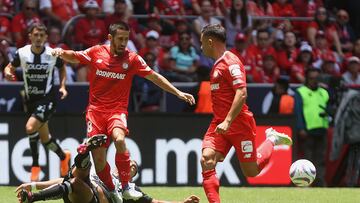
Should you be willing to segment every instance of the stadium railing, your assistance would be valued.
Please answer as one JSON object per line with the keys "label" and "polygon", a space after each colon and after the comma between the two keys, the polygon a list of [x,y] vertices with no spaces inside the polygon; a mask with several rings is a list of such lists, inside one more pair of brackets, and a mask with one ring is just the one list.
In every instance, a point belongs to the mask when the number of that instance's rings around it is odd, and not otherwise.
{"label": "stadium railing", "polygon": [[6,17],[11,20],[14,16],[12,14],[6,13],[1,13],[0,11],[0,16],[2,16]]}
{"label": "stadium railing", "polygon": [[[278,20],[302,21],[306,21],[307,22],[313,20],[313,17],[284,17],[264,16],[254,16],[250,15],[248,16],[250,20],[250,21],[259,20],[269,20],[273,21]],[[80,14],[71,18],[64,26],[62,33],[62,37],[63,41],[66,35],[66,34],[71,26],[75,24],[78,19],[83,18],[86,16],[84,14]],[[160,19],[177,19],[181,18],[182,19],[193,20],[197,18],[199,16],[191,15],[182,16],[174,15],[159,15]],[[148,15],[133,15],[130,17],[137,19],[145,19],[149,17]],[[103,18],[106,16],[103,14],[98,15],[99,18]],[[222,16],[215,16],[220,19],[224,19],[224,17]]]}

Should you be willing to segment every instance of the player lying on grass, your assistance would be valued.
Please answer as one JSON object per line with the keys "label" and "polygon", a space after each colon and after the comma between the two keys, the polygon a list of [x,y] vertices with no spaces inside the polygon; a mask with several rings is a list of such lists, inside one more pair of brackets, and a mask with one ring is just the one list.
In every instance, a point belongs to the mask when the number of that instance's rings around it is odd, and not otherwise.
{"label": "player lying on grass", "polygon": [[[40,201],[59,199],[63,199],[65,203],[112,203],[114,202],[110,196],[109,191],[96,175],[97,174],[90,173],[91,164],[89,151],[98,147],[105,143],[107,138],[105,135],[98,135],[88,139],[86,142],[78,147],[78,154],[75,158],[75,163],[65,178],[61,178],[45,181],[29,183],[25,183],[19,186],[16,190],[17,196],[20,203],[28,203]],[[145,194],[134,184],[129,185],[144,195],[137,200],[123,200],[124,203],[166,203],[167,201],[156,200]],[[187,198],[182,202],[186,203],[199,203],[199,198],[193,195]],[[137,165],[135,161],[131,161],[131,177],[135,176],[137,172]],[[121,185],[116,174],[113,179],[117,188],[121,194]],[[32,192],[32,188],[41,190],[37,192]]]}

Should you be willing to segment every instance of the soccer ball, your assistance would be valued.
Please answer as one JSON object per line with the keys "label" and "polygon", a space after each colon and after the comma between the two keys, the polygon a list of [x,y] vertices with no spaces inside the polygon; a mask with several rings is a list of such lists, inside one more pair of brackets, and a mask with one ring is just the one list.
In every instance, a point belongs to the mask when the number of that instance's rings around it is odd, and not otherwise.
{"label": "soccer ball", "polygon": [[290,177],[293,183],[297,186],[308,186],[315,180],[316,174],[316,169],[312,162],[308,161],[310,160],[303,159],[299,159],[301,160],[298,160],[291,165],[289,172]]}

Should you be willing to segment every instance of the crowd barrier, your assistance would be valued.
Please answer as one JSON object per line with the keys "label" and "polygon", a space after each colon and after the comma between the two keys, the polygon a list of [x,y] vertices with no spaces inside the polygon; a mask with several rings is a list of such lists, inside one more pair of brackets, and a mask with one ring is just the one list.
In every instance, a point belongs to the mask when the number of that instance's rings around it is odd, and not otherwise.
{"label": "crowd barrier", "polygon": [[[67,89],[69,93],[68,97],[64,100],[59,100],[57,104],[57,112],[62,113],[82,113],[85,111],[88,101],[88,83],[75,83],[67,85]],[[19,82],[0,82],[0,112],[22,112],[23,110],[22,98],[20,93],[23,87],[23,83]],[[248,94],[247,103],[250,109],[254,114],[259,115],[264,114],[271,103],[270,95],[273,85],[271,84],[248,84],[247,90]],[[186,103],[171,94],[164,92],[163,96],[160,103],[161,105],[160,109],[162,112],[175,113],[179,112],[190,111],[191,107]],[[188,92],[196,96],[198,88],[198,83],[172,83],[178,88],[183,91]],[[135,110],[134,105],[134,100],[131,95],[129,101],[129,111],[131,112]],[[299,85],[292,86],[290,93]],[[59,94],[58,98],[60,98]]]}

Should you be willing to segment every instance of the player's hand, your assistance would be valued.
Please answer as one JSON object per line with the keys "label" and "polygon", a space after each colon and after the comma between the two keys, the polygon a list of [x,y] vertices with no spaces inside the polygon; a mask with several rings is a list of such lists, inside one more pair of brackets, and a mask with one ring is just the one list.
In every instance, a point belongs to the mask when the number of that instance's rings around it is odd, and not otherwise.
{"label": "player's hand", "polygon": [[65,99],[67,97],[68,93],[65,87],[61,88],[60,87],[59,91],[61,94],[61,99]]}
{"label": "player's hand", "polygon": [[15,193],[17,193],[18,194],[21,190],[25,189],[23,190],[31,191],[31,183],[25,183],[23,184],[22,184],[16,188]]}
{"label": "player's hand", "polygon": [[182,202],[185,203],[199,203],[200,202],[200,198],[195,195],[192,195],[188,197]]}
{"label": "player's hand", "polygon": [[56,57],[57,57],[61,56],[64,52],[65,51],[61,48],[56,48],[52,50],[51,54]]}
{"label": "player's hand", "polygon": [[178,97],[178,98],[183,100],[190,104],[190,105],[194,105],[196,103],[194,97],[190,94],[182,92],[181,91],[177,97]]}
{"label": "player's hand", "polygon": [[10,81],[14,81],[15,79],[15,75],[11,70],[6,68],[4,71],[5,78]]}
{"label": "player's hand", "polygon": [[215,130],[216,133],[221,134],[225,134],[228,130],[230,126],[230,123],[228,121],[224,121],[218,125],[217,126]]}

